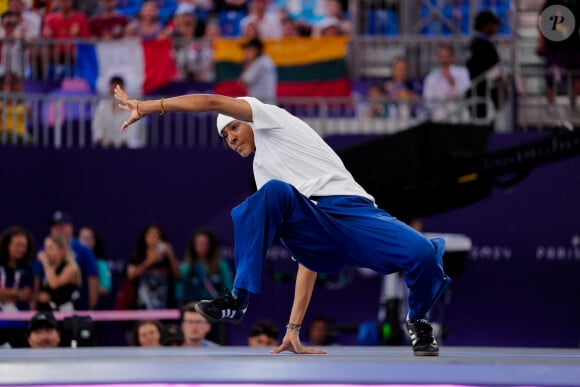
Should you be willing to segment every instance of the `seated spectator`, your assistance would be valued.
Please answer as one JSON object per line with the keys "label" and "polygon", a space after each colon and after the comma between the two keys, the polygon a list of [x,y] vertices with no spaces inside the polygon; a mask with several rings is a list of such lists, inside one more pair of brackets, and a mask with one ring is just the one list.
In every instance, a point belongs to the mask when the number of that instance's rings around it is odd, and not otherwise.
{"label": "seated spectator", "polygon": [[202,38],[192,41],[174,41],[175,58],[177,66],[181,73],[181,78],[201,82],[213,82],[215,79],[215,73],[213,43],[215,39],[220,37],[220,31],[218,23],[215,19],[208,19]]}
{"label": "seated spectator", "polygon": [[361,117],[366,119],[387,117],[388,111],[388,103],[386,99],[386,95],[383,87],[379,84],[373,84],[368,87],[366,99],[359,105],[358,110],[360,112],[357,114]]}
{"label": "seated spectator", "polygon": [[131,149],[142,148],[145,144],[145,133],[144,126],[145,120],[137,122],[133,128],[128,128],[121,132],[120,129],[122,124],[126,119],[126,113],[118,108],[118,103],[113,97],[115,85],[119,85],[124,88],[125,83],[122,77],[114,76],[109,80],[109,96],[103,98],[98,102],[93,115],[91,125],[93,143],[104,148],[116,148],[127,147]]}
{"label": "seated spectator", "polygon": [[430,117],[434,121],[440,121],[457,122],[469,120],[469,114],[465,102],[464,97],[471,84],[469,73],[466,67],[454,65],[454,50],[452,46],[446,45],[441,45],[438,50],[438,55],[439,67],[431,71],[427,76],[424,83],[423,95]]}
{"label": "seated spectator", "polygon": [[419,82],[414,82],[408,79],[408,66],[407,62],[404,58],[400,57],[394,60],[392,64],[392,74],[390,78],[385,81],[385,93],[391,105],[389,109],[388,116],[392,118],[405,119],[415,115],[417,109],[416,102],[421,92],[421,87]]}
{"label": "seated spectator", "polygon": [[129,23],[126,28],[125,35],[129,37],[137,37],[146,40],[155,40],[168,38],[170,32],[159,22],[159,9],[156,1],[152,0],[148,0],[143,2],[141,9],[137,17],[137,19]]}
{"label": "seated spectator", "polygon": [[108,295],[111,290],[112,284],[112,276],[106,256],[103,240],[93,227],[85,226],[80,228],[78,235],[78,239],[80,243],[92,250],[97,260],[98,271],[99,293],[102,296]]}
{"label": "seated spectator", "polygon": [[117,0],[100,0],[101,8],[100,13],[90,19],[90,26],[91,36],[103,39],[119,39],[124,37],[126,27],[129,22],[128,18],[120,13],[116,10]]}
{"label": "seated spectator", "polygon": [[[32,274],[31,259],[34,246],[32,237],[28,231],[19,227],[11,227],[0,233],[0,312],[11,312],[28,310],[32,294]],[[21,347],[23,344],[22,340],[26,326],[26,324],[16,321],[0,321],[0,345],[7,343],[12,347]]]}
{"label": "seated spectator", "polygon": [[164,231],[158,225],[152,224],[145,227],[138,236],[133,257],[127,265],[126,274],[127,280],[136,281],[137,294],[134,305],[139,309],[168,309],[176,306],[175,295],[176,282],[179,278],[179,269],[172,245],[168,241]]}
{"label": "seated spectator", "polygon": [[17,74],[9,72],[0,76],[0,87],[2,92],[7,94],[0,101],[0,141],[4,142],[2,138],[6,132],[5,143],[12,144],[25,144],[30,143],[31,139],[26,128],[26,124],[31,111],[29,106],[25,103],[24,95],[17,96],[23,92],[23,83],[21,79]]}
{"label": "seated spectator", "polygon": [[184,340],[183,347],[215,347],[219,345],[205,338],[211,332],[211,324],[201,315],[195,310],[195,303],[189,303],[184,306],[181,311],[181,326],[184,336]]}
{"label": "seated spectator", "polygon": [[248,339],[248,345],[251,347],[267,347],[274,346],[278,345],[279,339],[279,330],[277,326],[270,321],[264,320],[256,322],[252,327]]}
{"label": "seated spectator", "polygon": [[180,266],[180,279],[177,290],[178,298],[181,305],[206,299],[211,299],[224,292],[226,288],[231,289],[233,285],[233,277],[232,272],[226,260],[221,257],[219,243],[214,233],[209,230],[202,229],[193,233],[188,240],[186,249],[185,261]]}
{"label": "seated spectator", "polygon": [[79,268],[74,258],[72,251],[68,242],[62,236],[51,235],[46,238],[44,242],[44,251],[38,252],[38,261],[42,264],[41,283],[37,299],[37,309],[43,311],[73,311],[78,309],[78,301],[80,297],[81,275]]}
{"label": "seated spectator", "polygon": [[258,30],[258,34],[261,39],[277,39],[281,37],[282,33],[279,14],[276,12],[268,9],[270,4],[270,0],[251,0],[250,5],[250,13],[240,21],[240,30],[244,31],[248,23],[256,23]]}
{"label": "seated spectator", "polygon": [[[74,236],[74,230],[72,218],[70,215],[61,211],[56,211],[52,215],[49,221],[51,235],[59,236],[65,239],[69,244],[82,275],[82,286],[80,290],[80,298],[78,304],[80,310],[94,309],[97,305],[99,297],[98,288],[98,270],[97,261],[92,251],[80,243]],[[34,264],[33,268],[35,296],[32,298],[35,303],[41,282],[42,266],[38,259]]]}
{"label": "seated spectator", "polygon": [[27,343],[30,348],[58,348],[60,344],[61,336],[58,322],[52,312],[42,311],[35,314],[29,322],[27,332]]}
{"label": "seated spectator", "polygon": [[131,338],[131,345],[139,347],[161,347],[161,338],[164,332],[164,328],[163,324],[159,321],[155,320],[142,320],[135,323],[132,333]]}
{"label": "seated spectator", "polygon": [[175,346],[179,347],[184,345],[184,335],[182,330],[179,326],[174,324],[169,324],[171,325],[167,325],[163,336],[161,342],[162,346]]}
{"label": "seated spectator", "polygon": [[313,346],[326,346],[331,344],[331,338],[329,332],[329,327],[330,323],[329,320],[323,317],[316,317],[310,321],[308,328],[308,345]]}

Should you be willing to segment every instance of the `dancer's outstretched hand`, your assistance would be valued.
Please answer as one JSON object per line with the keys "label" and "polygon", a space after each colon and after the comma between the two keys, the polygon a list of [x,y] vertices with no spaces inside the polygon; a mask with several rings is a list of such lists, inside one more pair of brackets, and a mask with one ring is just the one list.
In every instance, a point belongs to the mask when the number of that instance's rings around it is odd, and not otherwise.
{"label": "dancer's outstretched hand", "polygon": [[123,123],[121,127],[121,132],[130,125],[135,122],[139,120],[141,116],[138,110],[138,105],[141,101],[129,97],[123,89],[118,85],[114,88],[114,95],[116,99],[120,101],[118,107],[130,113],[130,117],[125,121]]}

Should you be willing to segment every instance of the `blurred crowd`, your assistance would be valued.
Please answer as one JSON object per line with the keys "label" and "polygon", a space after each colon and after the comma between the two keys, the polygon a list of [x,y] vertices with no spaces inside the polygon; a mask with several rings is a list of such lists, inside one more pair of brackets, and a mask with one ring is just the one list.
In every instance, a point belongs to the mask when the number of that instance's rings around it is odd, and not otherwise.
{"label": "blurred crowd", "polygon": [[[204,228],[194,231],[187,240],[184,255],[177,255],[163,228],[157,224],[146,224],[135,239],[132,256],[125,262],[121,278],[112,275],[111,267],[114,263],[105,250],[105,243],[95,228],[85,225],[75,229],[71,215],[57,210],[50,217],[46,237],[36,244],[30,232],[22,227],[9,227],[0,233],[0,312],[37,311],[29,322],[0,320],[0,347],[51,347],[83,345],[87,346],[98,345],[92,321],[86,317],[74,316],[73,312],[81,310],[180,310],[179,322],[148,319],[125,324],[127,331],[127,345],[148,347],[153,346],[174,346],[205,347],[226,344],[220,334],[220,325],[210,323],[194,309],[197,301],[214,298],[232,288],[233,276],[230,262],[222,257],[220,243],[212,231]],[[248,333],[248,346],[267,347],[278,345],[280,337],[279,327],[273,321],[257,321]],[[306,336],[315,345],[325,345],[328,340],[328,320],[321,330],[317,319],[312,320],[312,337]],[[68,312],[69,316],[62,321],[57,321],[53,312]],[[87,329],[85,335],[78,332]],[[73,325],[77,331],[71,331]]]}

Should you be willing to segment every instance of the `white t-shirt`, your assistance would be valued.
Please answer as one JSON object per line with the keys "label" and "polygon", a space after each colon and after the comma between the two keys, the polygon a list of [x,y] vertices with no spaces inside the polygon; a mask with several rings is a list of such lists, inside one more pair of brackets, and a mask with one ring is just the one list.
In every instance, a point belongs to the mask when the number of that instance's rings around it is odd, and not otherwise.
{"label": "white t-shirt", "polygon": [[253,119],[254,137],[256,149],[253,164],[255,179],[258,189],[270,180],[277,179],[291,184],[301,193],[307,197],[314,196],[353,195],[364,197],[374,202],[374,198],[363,189],[346,169],[342,161],[326,142],[306,123],[283,109],[276,106],[263,103],[255,98],[249,97],[241,97],[251,105]]}

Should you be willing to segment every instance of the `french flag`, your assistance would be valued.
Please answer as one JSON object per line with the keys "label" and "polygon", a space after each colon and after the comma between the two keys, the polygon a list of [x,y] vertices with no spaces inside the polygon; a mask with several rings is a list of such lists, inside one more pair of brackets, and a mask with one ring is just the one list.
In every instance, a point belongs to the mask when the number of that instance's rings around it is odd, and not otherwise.
{"label": "french flag", "polygon": [[124,39],[122,40],[105,41],[93,43],[82,42],[77,44],[77,75],[86,79],[93,89],[101,94],[108,94],[110,78],[117,75],[124,79],[126,89],[129,95],[141,95],[148,94],[174,80],[178,73],[172,53],[172,45],[169,39],[149,41],[143,41],[139,39]]}

